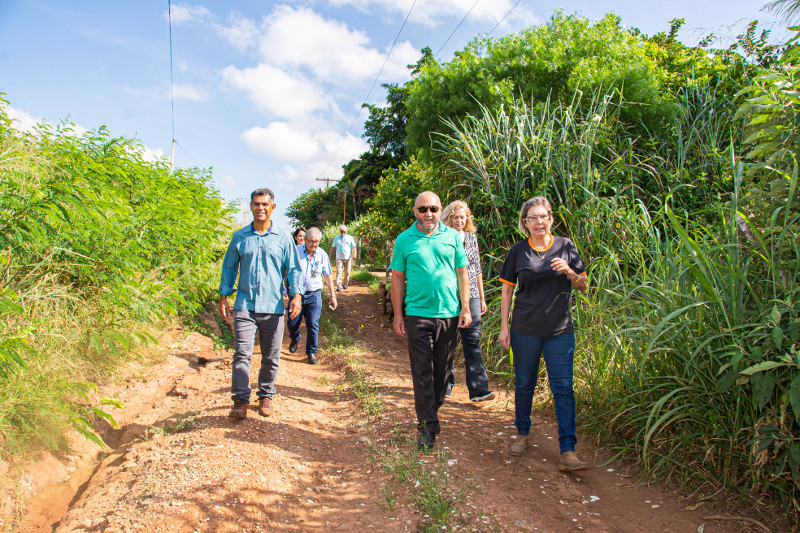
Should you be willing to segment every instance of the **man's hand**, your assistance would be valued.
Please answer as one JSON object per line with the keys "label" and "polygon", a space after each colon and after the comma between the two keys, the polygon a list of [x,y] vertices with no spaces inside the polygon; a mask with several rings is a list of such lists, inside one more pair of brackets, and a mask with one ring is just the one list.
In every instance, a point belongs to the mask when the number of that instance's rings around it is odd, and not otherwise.
{"label": "man's hand", "polygon": [[290,302],[289,309],[289,317],[292,319],[296,318],[299,314],[302,308],[302,296],[299,292],[292,297]]}
{"label": "man's hand", "polygon": [[467,307],[463,307],[459,316],[458,324],[458,328],[462,328],[461,329],[469,327],[472,322],[471,312],[468,306]]}
{"label": "man's hand", "polygon": [[393,320],[393,327],[396,333],[404,338],[406,335],[406,333],[404,317],[395,313]]}
{"label": "man's hand", "polygon": [[219,304],[219,311],[224,321],[228,319],[228,317],[232,315],[232,311],[226,295],[220,295]]}
{"label": "man's hand", "polygon": [[338,301],[335,295],[332,295],[329,300],[329,304],[332,308],[334,311],[338,306]]}

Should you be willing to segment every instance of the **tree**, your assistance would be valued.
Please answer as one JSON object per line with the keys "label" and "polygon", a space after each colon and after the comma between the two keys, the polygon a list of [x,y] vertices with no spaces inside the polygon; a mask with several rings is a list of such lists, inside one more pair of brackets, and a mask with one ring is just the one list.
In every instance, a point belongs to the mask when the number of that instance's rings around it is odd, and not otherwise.
{"label": "tree", "polygon": [[557,12],[547,24],[534,26],[500,39],[476,38],[449,63],[427,62],[422,68],[419,76],[411,86],[406,104],[408,108],[407,142],[411,150],[424,150],[430,147],[431,134],[443,131],[441,119],[455,119],[479,113],[480,104],[492,108],[510,104],[515,98],[536,102],[570,98],[578,88],[588,95],[601,88],[604,92],[618,91],[628,103],[622,119],[631,123],[643,122],[648,129],[658,129],[673,118],[675,111],[669,94],[660,88],[659,79],[663,78],[658,65],[648,53],[644,39],[621,26],[620,18],[610,13],[594,24],[584,17]]}
{"label": "tree", "polygon": [[764,5],[763,9],[774,13],[780,16],[783,16],[786,22],[797,22],[797,19],[800,18],[800,0],[774,0]]}

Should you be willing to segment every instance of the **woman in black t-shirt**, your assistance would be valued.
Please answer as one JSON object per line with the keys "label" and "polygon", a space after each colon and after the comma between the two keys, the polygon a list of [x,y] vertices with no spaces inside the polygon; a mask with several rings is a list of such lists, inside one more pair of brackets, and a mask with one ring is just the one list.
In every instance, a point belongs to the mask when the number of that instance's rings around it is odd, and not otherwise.
{"label": "woman in black t-shirt", "polygon": [[[541,357],[544,357],[556,409],[561,456],[559,466],[564,471],[584,470],[589,467],[575,455],[575,405],[573,387],[574,334],[570,310],[571,292],[573,288],[584,292],[589,287],[584,265],[572,241],[568,238],[553,236],[550,231],[553,222],[551,206],[545,197],[533,197],[522,206],[518,222],[520,231],[529,237],[514,244],[509,250],[500,273],[500,279],[503,283],[501,298],[501,327],[499,342],[504,349],[512,348],[516,379],[515,392],[515,422],[518,432],[517,439],[510,449],[511,455],[521,455],[525,452],[531,421],[532,398],[536,385]],[[509,318],[515,285],[517,289],[510,329]]]}

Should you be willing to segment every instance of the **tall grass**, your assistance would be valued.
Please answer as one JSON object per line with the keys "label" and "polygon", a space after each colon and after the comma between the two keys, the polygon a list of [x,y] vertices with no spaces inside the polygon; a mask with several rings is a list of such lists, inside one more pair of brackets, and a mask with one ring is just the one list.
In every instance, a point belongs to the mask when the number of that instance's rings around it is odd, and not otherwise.
{"label": "tall grass", "polygon": [[224,251],[231,211],[212,188],[210,173],[199,169],[182,169],[170,174],[166,161],[145,161],[142,147],[132,140],[111,137],[105,128],[78,136],[68,124],[55,128],[41,125],[36,133],[22,133],[12,128],[4,100],[0,99],[0,319],[5,326],[0,331],[0,445],[6,453],[23,453],[29,446],[40,444],[55,450],[67,447],[67,430],[73,427],[97,442],[91,426],[96,416],[107,418],[101,407],[109,401],[96,398],[96,383],[108,379],[145,344],[151,341],[151,325],[200,303],[215,285],[215,262]]}
{"label": "tall grass", "polygon": [[598,432],[616,448],[639,455],[646,476],[676,478],[693,485],[711,481],[759,498],[765,495],[798,518],[800,459],[800,298],[800,245],[794,237],[798,223],[797,172],[773,172],[780,183],[768,216],[751,218],[740,205],[745,170],[735,156],[742,127],[732,120],[736,107],[709,88],[697,87],[678,96],[682,111],[669,136],[632,138],[618,119],[619,100],[599,94],[587,105],[547,103],[533,108],[522,103],[450,124],[451,132],[439,139],[454,184],[451,195],[468,201],[479,223],[490,312],[482,321],[487,367],[510,378],[507,355],[497,348],[499,290],[496,275],[508,246],[523,237],[515,231],[519,205],[537,193],[549,196],[555,211],[554,233],[572,237],[588,266],[591,291],[576,296],[574,315],[578,340],[576,380],[584,424]]}

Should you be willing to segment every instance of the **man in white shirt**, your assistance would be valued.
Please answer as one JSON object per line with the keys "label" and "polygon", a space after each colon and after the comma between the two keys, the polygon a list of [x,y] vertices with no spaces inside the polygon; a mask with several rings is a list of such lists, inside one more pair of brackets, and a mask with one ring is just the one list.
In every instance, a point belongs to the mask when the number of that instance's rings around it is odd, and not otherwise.
{"label": "man in white shirt", "polygon": [[290,338],[289,353],[295,353],[301,336],[299,329],[300,323],[305,317],[307,334],[306,347],[306,354],[310,364],[318,364],[316,354],[318,346],[319,320],[322,308],[322,294],[323,282],[328,287],[331,308],[335,309],[338,305],[331,277],[331,267],[328,256],[318,248],[322,235],[318,228],[313,227],[306,231],[304,244],[297,245],[300,266],[303,276],[303,287],[305,291],[302,300],[302,312],[295,317],[288,320],[287,325]]}
{"label": "man in white shirt", "polygon": [[336,267],[337,267],[336,279],[337,291],[341,291],[343,289],[347,289],[351,268],[351,261],[357,259],[357,252],[356,243],[353,237],[347,234],[347,227],[344,225],[340,225],[340,234],[333,239],[332,245],[329,253],[333,255],[335,250]]}

